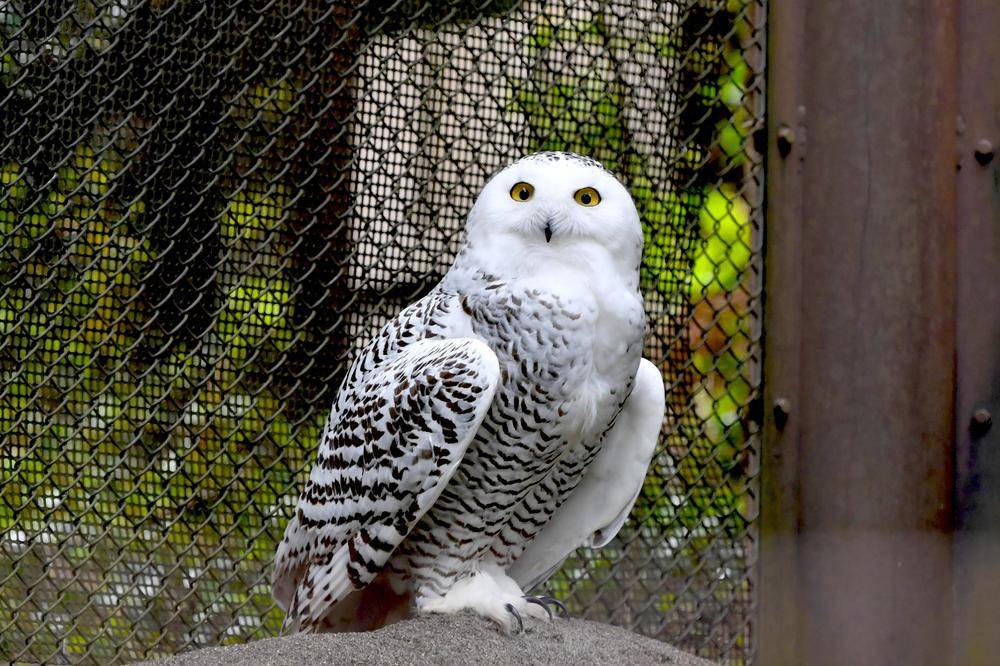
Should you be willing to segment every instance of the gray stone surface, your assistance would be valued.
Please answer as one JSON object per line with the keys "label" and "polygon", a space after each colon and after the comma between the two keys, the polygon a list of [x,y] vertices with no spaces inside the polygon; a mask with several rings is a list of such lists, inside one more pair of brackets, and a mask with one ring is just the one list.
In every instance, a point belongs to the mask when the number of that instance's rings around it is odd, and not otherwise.
{"label": "gray stone surface", "polygon": [[237,665],[266,666],[291,665],[296,666],[362,664],[394,666],[407,664],[504,665],[547,664],[581,666],[592,664],[666,664],[684,666],[703,666],[711,663],[682,652],[666,644],[613,626],[575,619],[547,622],[531,621],[523,634],[504,636],[492,623],[472,615],[428,615],[392,625],[376,632],[343,634],[297,635],[267,639],[241,645],[208,648],[179,655],[152,663],[164,666],[233,666]]}

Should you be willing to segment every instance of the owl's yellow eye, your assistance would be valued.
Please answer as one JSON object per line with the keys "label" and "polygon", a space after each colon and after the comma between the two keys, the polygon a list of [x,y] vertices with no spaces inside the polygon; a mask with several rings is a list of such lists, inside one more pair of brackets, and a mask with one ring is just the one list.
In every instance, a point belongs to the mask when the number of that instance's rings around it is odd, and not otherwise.
{"label": "owl's yellow eye", "polygon": [[513,200],[521,202],[525,202],[531,199],[534,193],[534,188],[531,184],[524,182],[519,182],[514,185],[510,191],[510,195]]}
{"label": "owl's yellow eye", "polygon": [[574,200],[579,204],[586,207],[593,207],[600,203],[601,197],[598,191],[591,187],[587,187],[577,190],[574,194]]}

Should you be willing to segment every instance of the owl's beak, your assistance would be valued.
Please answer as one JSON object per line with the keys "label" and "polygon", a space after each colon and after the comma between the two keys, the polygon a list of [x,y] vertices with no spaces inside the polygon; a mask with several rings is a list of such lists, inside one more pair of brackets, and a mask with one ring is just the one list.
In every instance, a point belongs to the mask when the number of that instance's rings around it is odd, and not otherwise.
{"label": "owl's beak", "polygon": [[552,225],[551,220],[547,220],[544,227],[544,235],[547,243],[550,242],[552,235]]}

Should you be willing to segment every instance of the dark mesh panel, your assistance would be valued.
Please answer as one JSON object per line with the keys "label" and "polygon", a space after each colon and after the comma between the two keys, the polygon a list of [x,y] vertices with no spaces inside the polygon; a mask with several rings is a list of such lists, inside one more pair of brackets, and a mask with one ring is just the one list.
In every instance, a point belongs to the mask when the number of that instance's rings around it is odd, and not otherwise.
{"label": "dark mesh panel", "polygon": [[578,616],[617,623],[731,664],[752,660],[761,292],[762,161],[753,142],[763,129],[764,0],[447,1],[195,0],[11,0],[0,5],[0,661],[121,663],[276,634],[281,620],[268,585],[273,552],[313,458],[319,431],[351,352],[387,318],[432,287],[449,264],[471,202],[489,174],[521,155],[539,149],[573,150],[599,158],[629,185],[643,218],[647,240],[642,279],[650,325],[646,354],[662,368],[668,388],[668,415],[655,465],[630,521],[607,549],[578,552],[546,586]]}

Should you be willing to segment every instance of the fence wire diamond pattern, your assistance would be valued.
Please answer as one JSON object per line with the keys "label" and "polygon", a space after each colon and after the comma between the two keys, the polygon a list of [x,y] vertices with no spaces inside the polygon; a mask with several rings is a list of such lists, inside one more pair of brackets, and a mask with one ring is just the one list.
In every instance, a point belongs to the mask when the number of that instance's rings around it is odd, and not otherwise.
{"label": "fence wire diamond pattern", "polygon": [[761,291],[762,160],[754,145],[763,128],[763,0],[440,1],[196,0],[7,0],[0,7],[0,660],[33,663],[124,662],[274,635],[281,621],[267,585],[274,548],[296,499],[339,378],[354,348],[395,312],[430,288],[449,264],[471,201],[489,174],[527,151],[569,149],[599,158],[629,185],[643,218],[647,242],[641,278],[651,325],[646,354],[661,366],[668,389],[668,417],[652,472],[628,525],[608,548],[575,554],[546,586],[577,615],[621,624],[728,663],[752,662]]}

